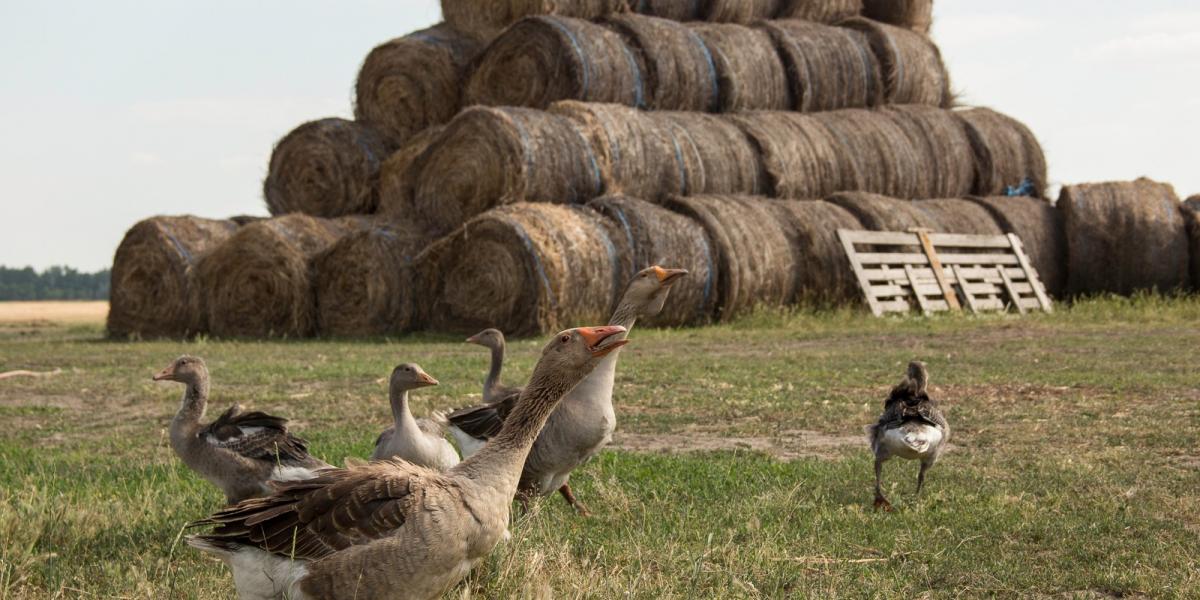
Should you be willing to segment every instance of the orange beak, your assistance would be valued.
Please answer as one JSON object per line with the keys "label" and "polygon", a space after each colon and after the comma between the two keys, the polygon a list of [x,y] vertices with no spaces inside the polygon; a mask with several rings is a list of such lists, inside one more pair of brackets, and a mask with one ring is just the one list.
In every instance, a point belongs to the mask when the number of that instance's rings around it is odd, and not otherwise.
{"label": "orange beak", "polygon": [[629,340],[611,340],[612,337],[627,332],[626,328],[619,326],[605,326],[601,327],[582,327],[577,329],[594,357],[602,357],[627,344]]}
{"label": "orange beak", "polygon": [[425,383],[426,385],[433,386],[439,385],[439,381],[426,373],[422,372],[418,378],[421,382]]}
{"label": "orange beak", "polygon": [[653,269],[660,283],[667,286],[671,285],[681,277],[688,274],[688,271],[684,269],[665,269],[658,266],[654,266]]}
{"label": "orange beak", "polygon": [[174,365],[172,364],[165,368],[160,371],[152,377],[152,381],[158,381],[167,380],[171,378],[174,374]]}

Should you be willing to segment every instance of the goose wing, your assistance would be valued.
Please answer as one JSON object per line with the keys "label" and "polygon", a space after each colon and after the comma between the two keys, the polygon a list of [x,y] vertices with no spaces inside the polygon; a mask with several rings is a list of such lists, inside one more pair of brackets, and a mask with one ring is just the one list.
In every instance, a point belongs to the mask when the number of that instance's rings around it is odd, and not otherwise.
{"label": "goose wing", "polygon": [[243,412],[241,407],[235,404],[200,432],[199,436],[210,445],[231,451],[250,459],[277,462],[305,462],[310,460],[306,441],[291,434],[287,427],[287,419],[257,411]]}
{"label": "goose wing", "polygon": [[520,396],[519,388],[496,402],[457,410],[449,414],[446,418],[450,424],[467,434],[477,439],[486,440],[490,439],[499,433],[506,419],[511,412]]}

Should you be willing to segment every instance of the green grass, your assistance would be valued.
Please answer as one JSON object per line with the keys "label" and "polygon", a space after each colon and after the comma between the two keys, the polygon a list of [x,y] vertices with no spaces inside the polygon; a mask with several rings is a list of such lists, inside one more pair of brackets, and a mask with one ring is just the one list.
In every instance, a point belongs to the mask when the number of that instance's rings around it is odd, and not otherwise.
{"label": "green grass", "polygon": [[[452,595],[463,598],[686,598],[1063,597],[1200,597],[1200,380],[1193,350],[1200,346],[1200,299],[1148,297],[1084,301],[1050,316],[873,320],[855,312],[758,314],[730,325],[692,330],[638,330],[623,356],[616,389],[620,450],[607,451],[573,477],[578,493],[596,515],[582,520],[552,497],[515,522],[512,537]],[[418,412],[477,401],[487,353],[454,337],[422,336],[400,340],[340,341],[114,343],[89,327],[0,326],[0,369],[64,370],[58,377],[0,380],[0,598],[231,598],[232,582],[224,567],[177,542],[182,525],[220,506],[221,494],[182,466],[166,444],[165,429],[182,390],[149,377],[184,351],[206,357],[214,375],[214,412],[234,401],[289,416],[317,454],[332,462],[365,454],[388,418],[383,379],[397,362],[416,361],[443,383],[414,396]],[[884,478],[897,513],[871,511],[871,461],[861,434],[910,357],[925,359],[954,429],[953,448],[931,473],[924,496],[914,497],[916,464],[892,461]],[[511,343],[507,381],[518,382],[529,372],[542,341],[524,340]],[[673,452],[634,451],[658,439]]]}

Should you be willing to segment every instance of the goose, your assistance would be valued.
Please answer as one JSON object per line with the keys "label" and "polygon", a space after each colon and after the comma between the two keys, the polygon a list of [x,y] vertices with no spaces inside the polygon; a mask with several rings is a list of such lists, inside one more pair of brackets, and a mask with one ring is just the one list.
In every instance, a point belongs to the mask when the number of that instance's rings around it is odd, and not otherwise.
{"label": "goose", "polygon": [[458,454],[444,436],[444,428],[436,415],[434,419],[415,419],[410,410],[408,400],[408,391],[424,387],[438,385],[438,381],[428,374],[418,364],[406,363],[394,368],[390,377],[389,398],[395,424],[382,432],[377,441],[370,459],[374,461],[396,457],[418,465],[439,470],[449,469],[460,462]]}
{"label": "goose", "polygon": [[[520,485],[522,503],[534,496],[546,496],[557,490],[572,508],[584,516],[591,514],[586,506],[576,498],[568,483],[571,471],[589,460],[611,441],[616,422],[612,401],[612,394],[619,353],[612,353],[564,399],[559,408],[553,413],[530,453],[523,470]],[[686,270],[651,266],[637,273],[627,287],[608,324],[631,330],[639,316],[654,316],[662,310],[672,285],[687,274]],[[498,433],[511,411],[517,395],[511,394],[499,401],[458,410],[448,415],[449,427],[465,456],[485,441]]]}
{"label": "goose", "polygon": [[302,480],[314,477],[318,471],[331,466],[309,455],[306,442],[288,432],[287,419],[258,412],[246,412],[236,403],[209,425],[201,424],[207,409],[210,380],[205,362],[199,357],[183,355],[153,376],[153,381],[171,381],[184,384],[186,388],[180,408],[169,427],[170,446],[187,466],[224,492],[228,503],[233,504],[242,500],[271,493],[270,482]]}
{"label": "goose", "polygon": [[316,479],[277,484],[275,495],[245,501],[191,525],[211,527],[210,533],[188,536],[188,545],[218,557],[230,567],[238,594],[242,600],[388,598],[434,599],[462,580],[507,534],[511,506],[524,461],[545,422],[564,395],[585,377],[604,357],[625,344],[623,327],[594,327],[562,331],[546,345],[527,386],[522,391],[502,429],[483,449],[444,473],[395,459],[323,471]]}
{"label": "goose", "polygon": [[493,403],[515,392],[519,393],[519,388],[504,385],[500,383],[500,376],[504,361],[506,345],[505,338],[502,332],[494,328],[488,328],[466,339],[466,342],[479,345],[489,349],[491,353],[490,369],[484,383],[483,392],[483,399],[485,403]]}
{"label": "goose", "polygon": [[883,463],[893,457],[921,461],[916,490],[919,495],[923,486],[927,470],[937,462],[950,437],[950,427],[938,405],[927,393],[928,373],[926,363],[919,361],[911,361],[908,366],[906,376],[891,392],[884,404],[884,411],[877,423],[869,427],[869,439],[875,458],[875,508],[892,511],[891,503],[883,496],[881,480]]}

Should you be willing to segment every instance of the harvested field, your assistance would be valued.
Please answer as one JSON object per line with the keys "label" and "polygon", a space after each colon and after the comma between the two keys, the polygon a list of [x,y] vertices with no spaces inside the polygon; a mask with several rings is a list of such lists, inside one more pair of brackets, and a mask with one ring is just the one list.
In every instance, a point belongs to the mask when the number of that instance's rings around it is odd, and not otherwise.
{"label": "harvested field", "polygon": [[109,303],[105,301],[0,301],[0,323],[8,324],[55,323],[76,324],[96,324],[104,322],[109,312]]}

